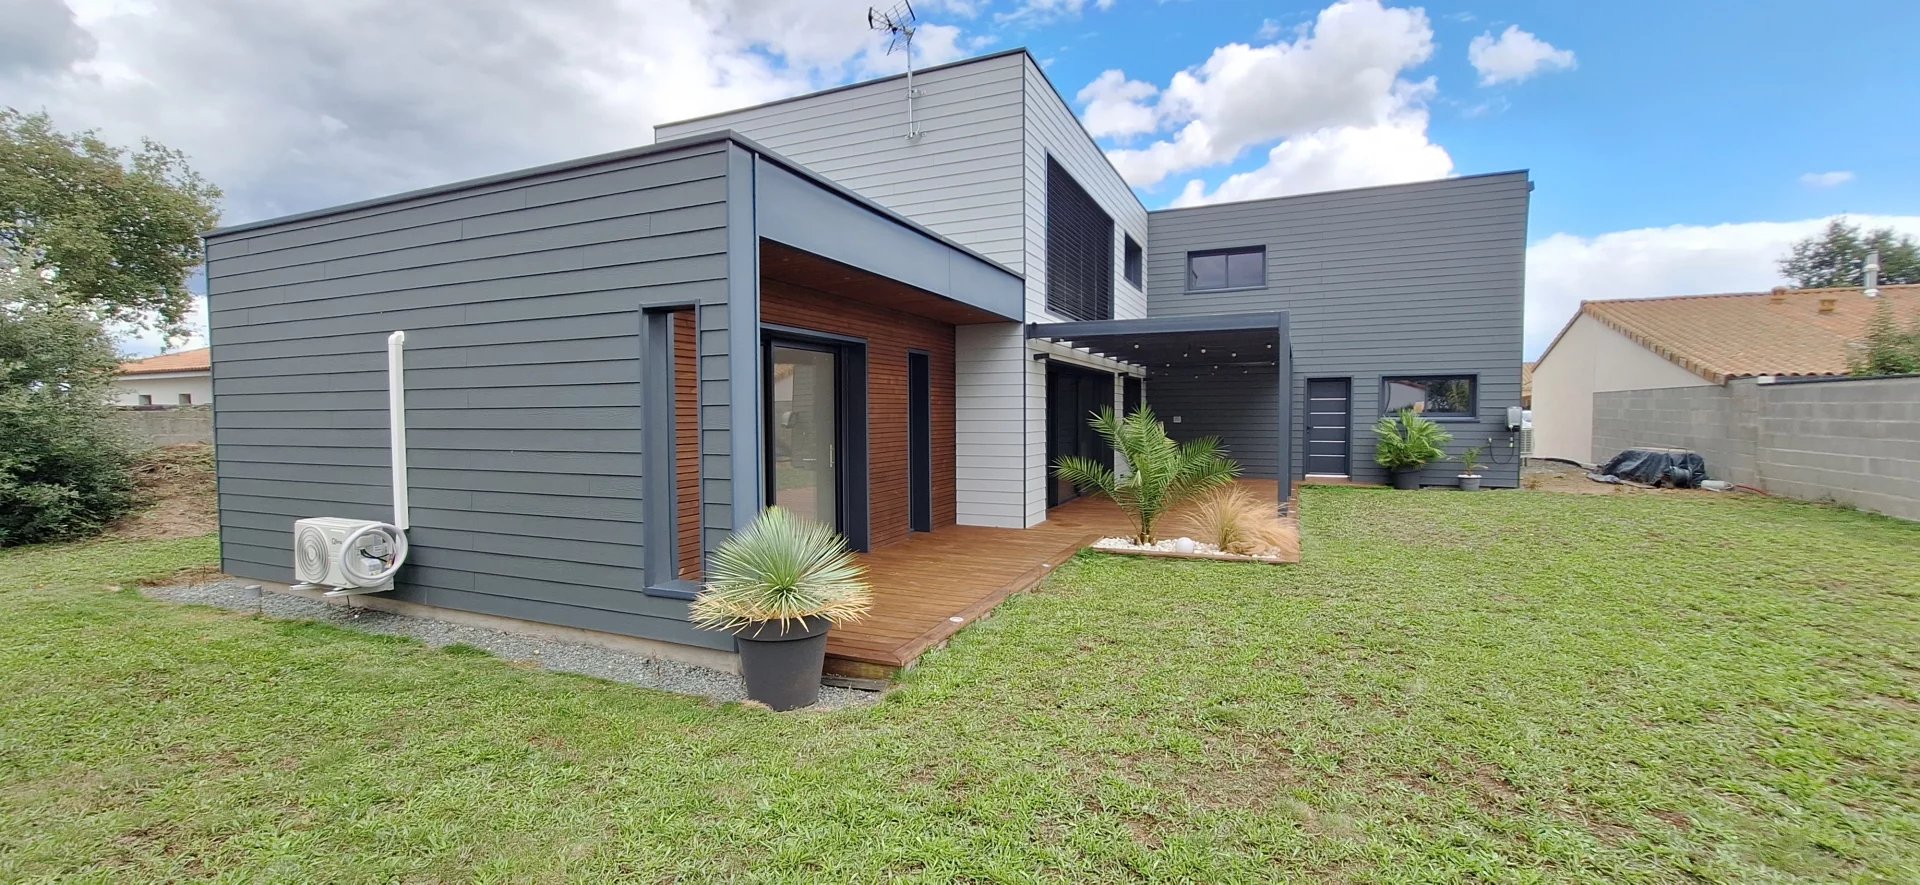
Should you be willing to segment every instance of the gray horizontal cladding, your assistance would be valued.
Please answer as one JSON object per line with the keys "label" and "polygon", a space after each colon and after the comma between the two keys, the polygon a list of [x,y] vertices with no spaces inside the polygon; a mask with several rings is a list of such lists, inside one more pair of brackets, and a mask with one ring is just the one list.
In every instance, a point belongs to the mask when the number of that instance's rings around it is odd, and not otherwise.
{"label": "gray horizontal cladding", "polygon": [[[1293,401],[1298,414],[1309,378],[1349,378],[1352,384],[1352,471],[1358,481],[1385,481],[1385,473],[1375,464],[1372,425],[1379,416],[1383,376],[1465,374],[1478,377],[1477,416],[1444,424],[1453,437],[1449,458],[1475,445],[1491,447],[1482,471],[1489,486],[1518,485],[1517,440],[1505,430],[1505,408],[1519,405],[1526,228],[1530,184],[1524,171],[1152,212],[1147,273],[1149,316],[1161,317],[1264,310],[1287,310],[1291,326]],[[1266,250],[1265,287],[1219,292],[1187,292],[1187,252],[1258,245]],[[1423,481],[1449,485],[1459,470],[1458,462],[1440,462],[1426,469]],[[1300,421],[1293,421],[1293,453],[1305,452]],[[1161,383],[1149,379],[1150,399]],[[1304,471],[1296,453],[1292,470]]]}
{"label": "gray horizontal cladding", "polygon": [[[726,341],[729,141],[719,138],[495,179],[208,235],[208,277],[223,566],[230,573],[267,580],[289,581],[291,525],[303,516],[391,519],[385,357],[387,333],[406,330],[411,556],[394,595],[408,601],[720,648],[731,641],[687,626],[684,602],[645,596],[641,348],[644,308],[704,305],[701,328]],[[724,495],[707,506],[723,520],[729,512]]]}
{"label": "gray horizontal cladding", "polygon": [[1147,401],[1166,425],[1170,436],[1181,442],[1208,436],[1217,437],[1233,460],[1239,464],[1245,478],[1278,479],[1280,451],[1277,436],[1282,426],[1279,404],[1279,372],[1265,367],[1228,378],[1195,375],[1175,368],[1151,375],[1145,388]]}

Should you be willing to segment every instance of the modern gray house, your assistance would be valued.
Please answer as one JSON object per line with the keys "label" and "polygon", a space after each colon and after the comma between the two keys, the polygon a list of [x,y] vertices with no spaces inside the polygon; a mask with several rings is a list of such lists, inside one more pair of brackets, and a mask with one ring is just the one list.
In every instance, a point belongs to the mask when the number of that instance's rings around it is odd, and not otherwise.
{"label": "modern gray house", "polygon": [[[897,76],[658,128],[655,145],[210,232],[206,237],[223,568],[239,577],[289,581],[292,520],[315,515],[384,520],[391,512],[387,336],[404,330],[409,561],[389,596],[414,603],[714,649],[731,648],[730,637],[690,629],[685,617],[705,553],[771,503],[837,526],[858,550],[878,550],[954,526],[1032,528],[1077,491],[1052,480],[1046,466],[1064,454],[1104,456],[1084,424],[1090,410],[1151,403],[1176,436],[1220,435],[1249,476],[1276,480],[1283,499],[1308,475],[1379,483],[1369,426],[1386,410],[1416,404],[1449,426],[1458,449],[1490,444],[1487,486],[1518,485],[1517,442],[1505,412],[1519,404],[1525,233],[1530,184],[1524,171],[1149,213],[1112,167],[1028,53],[1015,50],[915,72],[913,98]],[[1425,479],[1450,486],[1458,465],[1434,464]]]}

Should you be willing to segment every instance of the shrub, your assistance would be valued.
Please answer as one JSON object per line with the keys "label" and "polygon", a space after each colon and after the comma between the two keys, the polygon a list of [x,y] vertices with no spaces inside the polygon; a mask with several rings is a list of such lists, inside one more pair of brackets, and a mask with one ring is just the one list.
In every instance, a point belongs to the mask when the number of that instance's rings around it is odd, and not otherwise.
{"label": "shrub", "polygon": [[1485,446],[1475,446],[1464,451],[1460,456],[1463,475],[1477,475],[1477,470],[1485,451]]}
{"label": "shrub", "polygon": [[1445,456],[1444,447],[1453,438],[1434,421],[1423,417],[1409,408],[1394,416],[1383,416],[1373,428],[1377,436],[1376,461],[1380,466],[1394,471],[1418,469]]}
{"label": "shrub", "polygon": [[1225,552],[1243,555],[1296,558],[1300,549],[1297,530],[1278,516],[1276,503],[1237,485],[1229,485],[1212,491],[1183,508],[1175,517],[1176,530],[1195,540],[1213,544]]}
{"label": "shrub", "polygon": [[1902,329],[1896,320],[1890,297],[1883,296],[1875,307],[1875,312],[1869,322],[1864,340],[1858,343],[1849,357],[1849,374],[1859,376],[1899,375],[1920,373],[1920,315],[1916,315],[1910,328]]}
{"label": "shrub", "polygon": [[108,404],[110,383],[119,361],[112,344],[99,325],[84,313],[25,289],[47,286],[38,275],[10,270],[0,261],[0,547],[75,537],[96,532],[132,507],[131,449]]}
{"label": "shrub", "polygon": [[817,616],[839,625],[863,618],[873,604],[864,569],[854,558],[843,539],[829,527],[803,519],[778,506],[769,508],[749,526],[730,537],[715,550],[705,587],[691,605],[692,622],[702,629],[735,630],[768,621],[786,622]]}
{"label": "shrub", "polygon": [[1135,525],[1135,542],[1154,544],[1154,525],[1161,516],[1182,501],[1227,484],[1240,472],[1238,466],[1224,456],[1219,440],[1209,437],[1176,444],[1147,405],[1121,419],[1111,408],[1105,408],[1091,419],[1090,424],[1109,446],[1122,454],[1133,470],[1123,479],[1111,468],[1091,458],[1063,457],[1055,467],[1055,474],[1081,488],[1094,490],[1114,501]]}

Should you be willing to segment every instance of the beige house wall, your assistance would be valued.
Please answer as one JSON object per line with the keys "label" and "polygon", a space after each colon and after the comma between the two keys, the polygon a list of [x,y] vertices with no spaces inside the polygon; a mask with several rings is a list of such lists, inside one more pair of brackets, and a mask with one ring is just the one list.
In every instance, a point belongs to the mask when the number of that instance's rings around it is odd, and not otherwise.
{"label": "beige house wall", "polygon": [[1592,317],[1582,313],[1537,364],[1533,376],[1534,457],[1559,459],[1591,465],[1593,439],[1593,393],[1610,391],[1709,386],[1711,382],[1675,364]]}

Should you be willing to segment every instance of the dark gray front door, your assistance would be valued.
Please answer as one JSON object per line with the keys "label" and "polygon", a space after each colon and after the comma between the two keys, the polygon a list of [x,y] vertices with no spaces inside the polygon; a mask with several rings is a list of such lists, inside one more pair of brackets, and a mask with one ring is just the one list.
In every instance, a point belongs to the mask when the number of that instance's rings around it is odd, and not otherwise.
{"label": "dark gray front door", "polygon": [[1305,472],[1310,475],[1347,476],[1349,471],[1351,410],[1350,405],[1350,378],[1308,379],[1306,386],[1306,401],[1305,441],[1306,447]]}

